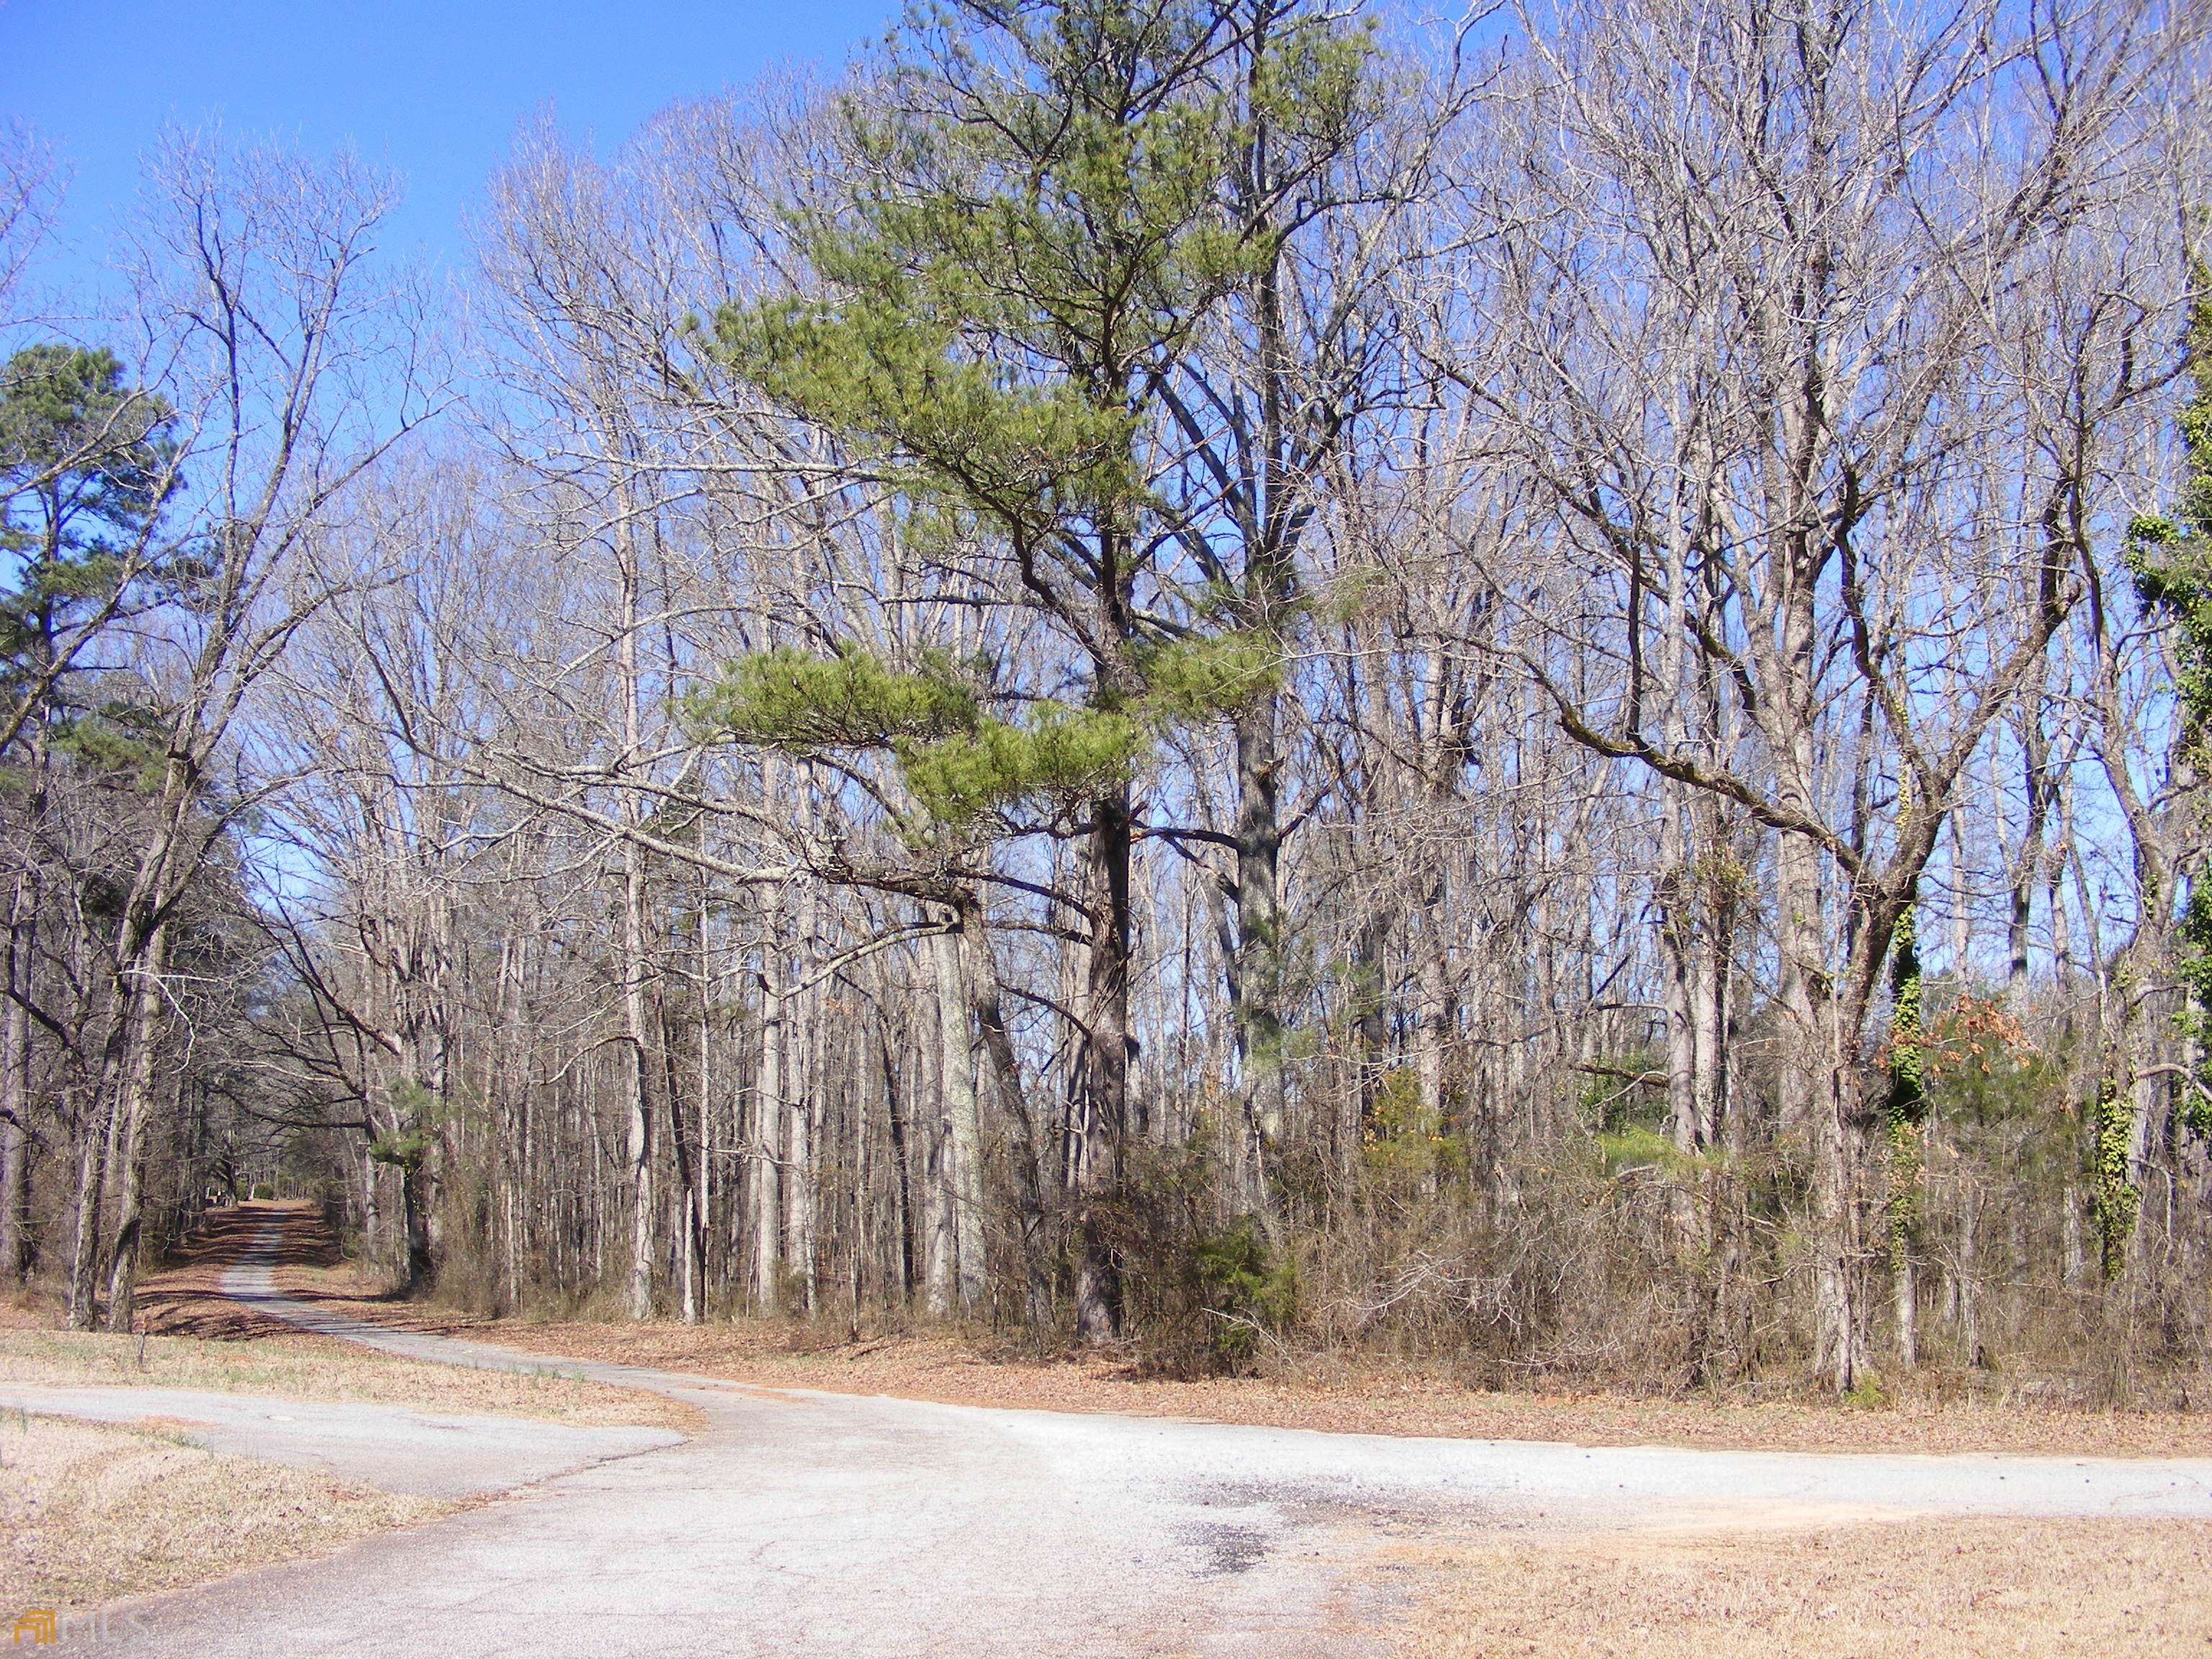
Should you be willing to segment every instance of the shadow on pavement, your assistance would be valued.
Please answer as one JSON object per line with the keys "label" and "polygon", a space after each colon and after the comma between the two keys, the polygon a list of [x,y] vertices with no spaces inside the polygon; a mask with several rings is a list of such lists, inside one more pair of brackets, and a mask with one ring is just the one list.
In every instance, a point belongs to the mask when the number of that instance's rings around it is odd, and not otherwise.
{"label": "shadow on pavement", "polygon": [[[224,1271],[240,1261],[271,1221],[282,1224],[280,1242],[271,1261],[277,1267],[331,1268],[343,1264],[338,1241],[319,1208],[306,1203],[251,1202],[204,1211],[198,1229],[169,1252],[162,1269],[143,1280],[139,1293],[142,1328],[154,1334],[235,1341],[296,1334],[297,1328],[226,1297],[222,1285]],[[384,1301],[295,1284],[286,1288],[292,1299],[304,1303]]]}

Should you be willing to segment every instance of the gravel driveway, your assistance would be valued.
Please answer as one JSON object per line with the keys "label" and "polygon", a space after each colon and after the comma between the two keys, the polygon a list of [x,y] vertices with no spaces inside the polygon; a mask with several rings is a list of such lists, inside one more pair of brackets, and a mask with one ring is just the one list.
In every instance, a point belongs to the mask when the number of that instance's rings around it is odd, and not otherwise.
{"label": "gravel driveway", "polygon": [[[554,1656],[822,1656],[822,1659],[1168,1655],[1353,1655],[1382,1650],[1374,1629],[1403,1586],[1389,1544],[1479,1530],[1925,1514],[2212,1516],[2212,1462],[1770,1454],[1352,1436],[1158,1419],[1006,1411],[750,1387],[673,1373],[564,1361],[560,1370],[667,1394],[698,1407],[708,1426],[690,1440],[546,1479],[512,1498],[358,1545],[331,1559],[267,1569],[124,1608],[89,1650],[142,1655],[554,1659]],[[361,1324],[285,1300],[271,1286],[274,1228],[225,1287],[275,1316],[396,1352],[461,1364],[544,1370],[544,1357]]]}

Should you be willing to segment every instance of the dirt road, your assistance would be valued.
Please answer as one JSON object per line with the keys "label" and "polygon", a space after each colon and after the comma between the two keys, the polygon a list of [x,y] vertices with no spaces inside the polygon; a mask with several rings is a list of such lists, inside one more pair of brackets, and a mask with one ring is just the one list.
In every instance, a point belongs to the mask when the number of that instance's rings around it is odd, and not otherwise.
{"label": "dirt road", "polygon": [[[707,1426],[684,1443],[620,1455],[431,1525],[372,1540],[331,1559],[264,1570],[129,1608],[88,1650],[137,1655],[283,1656],[822,1656],[842,1659],[930,1659],[936,1656],[1347,1655],[1385,1650],[1380,1632],[1403,1584],[1388,1553],[1392,1543],[1489,1530],[1901,1515],[2212,1515],[2212,1461],[1844,1456],[1362,1437],[1145,1419],[1015,1412],[746,1387],[703,1377],[580,1362],[563,1370],[665,1393],[698,1408]],[[264,1314],[394,1352],[465,1364],[543,1370],[544,1357],[362,1324],[287,1300],[273,1289],[274,1225],[225,1285]],[[342,1407],[324,1407],[333,1432],[350,1432]],[[466,1437],[465,1419],[422,1432]],[[477,1456],[499,1455],[489,1429]]]}

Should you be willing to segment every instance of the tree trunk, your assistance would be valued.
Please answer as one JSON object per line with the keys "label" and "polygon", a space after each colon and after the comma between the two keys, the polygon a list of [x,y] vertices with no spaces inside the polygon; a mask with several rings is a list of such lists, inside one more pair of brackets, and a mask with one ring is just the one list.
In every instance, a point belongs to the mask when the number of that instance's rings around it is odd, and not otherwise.
{"label": "tree trunk", "polygon": [[[371,1150],[364,1149],[361,1156],[362,1237],[371,1259],[382,1259],[388,1243],[383,1237],[383,1220],[381,1198],[382,1166]],[[235,1194],[226,1194],[226,1202]]]}
{"label": "tree trunk", "polygon": [[[786,1107],[783,1180],[785,1244],[787,1268],[796,1277],[800,1312],[811,1318],[816,1313],[818,1291],[816,1226],[816,1182],[813,1109],[822,1084],[819,1060],[819,994],[800,987],[792,994],[802,1017],[799,1028],[806,1046],[800,1048],[787,1028],[785,1040]],[[802,946],[811,957],[817,942],[818,891],[811,883],[800,895],[799,934]]]}
{"label": "tree trunk", "polygon": [[46,725],[40,719],[28,728],[27,787],[23,810],[24,844],[10,893],[7,943],[4,1023],[0,1023],[0,1287],[24,1283],[29,1269],[29,1121],[33,1072],[30,1008],[37,991],[34,971],[40,892],[39,865],[47,810],[50,752]]}
{"label": "tree trunk", "polygon": [[817,1312],[819,1295],[819,1267],[815,1181],[816,1140],[814,1115],[819,1068],[810,1066],[801,1071],[789,1093],[786,1123],[784,1196],[787,1269],[795,1276],[799,1312],[811,1319]]}
{"label": "tree trunk", "polygon": [[1917,1278],[1912,1256],[1908,1249],[1893,1249],[1891,1261],[1893,1310],[1895,1326],[1895,1342],[1899,1364],[1908,1372],[1917,1365]]}
{"label": "tree trunk", "polygon": [[1861,1312],[1855,1296],[1856,1084],[1827,965],[1820,903],[1818,852],[1808,840],[1786,832],[1778,836],[1776,853],[1781,975],[1779,999],[1790,1029],[1782,1059],[1782,1112],[1784,1132],[1802,1137],[1810,1161],[1810,1248],[1813,1279],[1814,1374],[1839,1394],[1856,1388],[1864,1362]]}
{"label": "tree trunk", "polygon": [[401,1207],[404,1231],[406,1289],[410,1294],[428,1287],[434,1279],[434,1254],[432,1243],[426,1178],[422,1167],[422,1153],[404,1159],[399,1165]]}
{"label": "tree trunk", "polygon": [[1728,1134],[1729,1122],[1727,1032],[1735,908],[1734,895],[1719,890],[1723,878],[1716,877],[1706,895],[1706,926],[1695,953],[1691,1004],[1693,1038],[1693,1121],[1705,1145],[1718,1142]]}
{"label": "tree trunk", "polygon": [[122,1125],[119,1158],[119,1199],[107,1273],[107,1322],[110,1331],[127,1334],[134,1328],[136,1279],[143,1223],[145,1144],[155,1091],[155,1062],[161,1029],[165,993],[162,982],[170,931],[166,923],[158,923],[149,938],[131,998],[125,1079],[118,1107]]}
{"label": "tree trunk", "polygon": [[1077,1332],[1081,1340],[1094,1345],[1111,1340],[1119,1333],[1121,1314],[1119,1267],[1108,1211],[1120,1194],[1127,1108],[1131,1048],[1129,1026],[1130,869],[1133,818],[1126,788],[1103,795],[1093,802],[1093,823],[1087,851],[1091,927],[1087,966],[1085,1034],[1078,1097],[1073,1176],[1080,1251],[1075,1289]]}
{"label": "tree trunk", "polygon": [[1420,1136],[1444,1133],[1448,1129],[1447,1060],[1454,1018],[1446,941],[1443,934],[1444,882],[1439,874],[1431,889],[1430,903],[1424,908],[1419,946],[1418,996],[1413,1036],[1413,1058],[1422,1121],[1419,1126],[1398,1126],[1401,1131]]}
{"label": "tree trunk", "polygon": [[[677,1218],[676,1265],[681,1322],[696,1325],[700,1321],[700,1233],[696,1186],[694,1176],[695,1158],[700,1156],[692,1136],[686,1133],[677,1069],[676,1046],[668,1022],[665,1001],[657,1003],[659,1039],[663,1060],[663,1091],[666,1105],[665,1127],[669,1146],[673,1155]],[[699,1104],[703,1119],[704,1097]]]}
{"label": "tree trunk", "polygon": [[1024,1280],[1024,1315],[1030,1327],[1041,1330],[1052,1323],[1053,1306],[1044,1176],[1034,1124],[1012,1039],[1005,1021],[998,970],[980,906],[971,902],[960,906],[961,944],[965,962],[964,975],[998,1109],[1014,1136],[1010,1150]]}
{"label": "tree trunk", "polygon": [[886,1109],[886,1124],[892,1168],[895,1233],[892,1259],[901,1307],[908,1304],[916,1278],[914,1215],[906,1109],[902,1103],[903,1093],[889,1022],[878,1025],[879,1058]]}
{"label": "tree trunk", "polygon": [[785,1108],[786,1008],[781,982],[782,969],[772,937],[763,947],[763,1001],[761,1052],[749,1146],[752,1172],[753,1252],[752,1291],[756,1312],[770,1316],[781,1311],[782,1304],[782,1188],[780,1145]]}
{"label": "tree trunk", "polygon": [[1701,957],[1698,887],[1682,822],[1689,809],[1680,787],[1668,781],[1661,788],[1659,922],[1667,971],[1662,991],[1666,1020],[1666,1085],[1669,1134],[1677,1148],[1686,1152],[1701,1148],[1710,1133],[1710,1126],[1701,1120],[1698,1077]]}
{"label": "tree trunk", "polygon": [[641,855],[634,844],[625,843],[623,963],[624,1049],[623,1085],[628,1120],[625,1158],[632,1217],[629,1304],[631,1318],[643,1320],[652,1313],[655,1235],[653,1197],[651,1117],[647,1081],[647,1018],[643,929],[644,879]]}
{"label": "tree trunk", "polygon": [[2035,887],[2046,879],[2045,842],[2053,792],[2048,758],[2049,739],[2042,718],[2041,684],[2023,702],[2030,716],[2021,723],[2027,820],[2021,848],[2008,873],[2010,891],[2008,921],[2008,988],[2015,999],[2026,993],[2030,967],[2033,906]]}
{"label": "tree trunk", "polygon": [[96,1323],[96,1278],[106,1176],[130,1019],[128,994],[119,982],[112,988],[113,1008],[89,1103],[77,1126],[77,1178],[75,1199],[67,1315],[70,1329],[92,1330]]}
{"label": "tree trunk", "polygon": [[1257,697],[1238,714],[1235,732],[1238,802],[1236,829],[1237,940],[1230,984],[1242,1086],[1243,1207],[1265,1220],[1273,1209],[1267,1167],[1272,1148],[1282,1133],[1286,1094],[1284,1045],[1284,948],[1279,868],[1281,842],[1278,781],[1279,765],[1277,698],[1270,695]]}
{"label": "tree trunk", "polygon": [[[690,1164],[685,1172],[685,1211],[682,1247],[684,1252],[683,1319],[688,1324],[702,1320],[709,1270],[708,1240],[713,1237],[711,1170],[713,1137],[709,1116],[714,1086],[711,1048],[712,967],[708,946],[707,894],[701,882],[696,923],[699,1005],[696,1031],[697,1046],[697,1095]],[[675,1093],[671,1088],[671,1127],[680,1154],[684,1147],[676,1118]]]}
{"label": "tree trunk", "polygon": [[33,989],[31,973],[37,917],[33,862],[26,857],[13,884],[7,943],[5,1003],[0,1009],[0,1288],[22,1284],[28,1268],[29,1124],[33,1060],[28,1006]]}
{"label": "tree trunk", "polygon": [[940,1316],[979,1307],[986,1291],[981,1170],[981,1133],[968,994],[963,968],[957,909],[929,939],[936,985],[942,1097],[943,1182],[937,1205],[941,1207],[944,1262],[941,1269],[933,1251],[929,1289],[933,1312]]}
{"label": "tree trunk", "polygon": [[1960,1186],[1956,1284],[1960,1359],[1968,1366],[1978,1369],[1985,1364],[1980,1328],[1980,1294],[1978,1240],[1980,1218],[1980,1194],[1971,1175],[1963,1181]]}
{"label": "tree trunk", "polygon": [[[653,1184],[651,1118],[647,1087],[645,888],[644,854],[633,839],[623,842],[623,895],[622,955],[628,1120],[626,1157],[632,1215],[632,1243],[629,1293],[631,1318],[643,1321],[652,1313],[655,1237]],[[625,767],[635,763],[642,744],[638,639],[641,578],[626,520],[617,538],[623,610],[618,663],[622,685]],[[634,792],[624,800],[625,818],[635,824],[642,809]]]}
{"label": "tree trunk", "polygon": [[1844,1053],[1833,997],[1823,996],[1816,1006],[1815,1049],[1808,1060],[1823,1066],[1815,1084],[1812,1118],[1812,1248],[1814,1255],[1814,1373],[1839,1395],[1857,1387],[1866,1365],[1864,1315],[1857,1293],[1860,1218],[1856,1173],[1861,1163],[1857,1077]]}

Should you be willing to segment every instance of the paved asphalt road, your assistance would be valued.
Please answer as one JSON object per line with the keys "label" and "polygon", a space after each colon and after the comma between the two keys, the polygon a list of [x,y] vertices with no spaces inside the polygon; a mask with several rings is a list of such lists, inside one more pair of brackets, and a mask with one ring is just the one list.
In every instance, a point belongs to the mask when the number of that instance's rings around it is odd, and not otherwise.
{"label": "paved asphalt road", "polygon": [[[684,1443],[612,1457],[429,1525],[367,1540],[330,1559],[271,1568],[119,1609],[82,1650],[136,1656],[346,1656],[348,1659],[556,1659],[559,1656],[821,1656],[823,1659],[1356,1655],[1382,1650],[1371,1629],[1402,1581],[1383,1553],[1391,1542],[1497,1526],[1603,1525],[1827,1514],[2212,1515],[2212,1462],[1780,1455],[1346,1436],[1165,1420],[1000,1411],[784,1390],[597,1364],[561,1362],[561,1369],[666,1393],[698,1407],[709,1426]],[[395,1352],[470,1364],[544,1370],[544,1357],[362,1325],[284,1300],[270,1287],[275,1227],[225,1287],[268,1314]],[[468,1419],[377,1407],[287,1407],[286,1446],[303,1462],[322,1424],[329,1443],[373,1441],[399,1470],[432,1447],[455,1447]],[[513,1419],[493,1419],[471,1449],[474,1479],[500,1486],[537,1476],[501,1457],[597,1455],[580,1444],[517,1446]]]}

